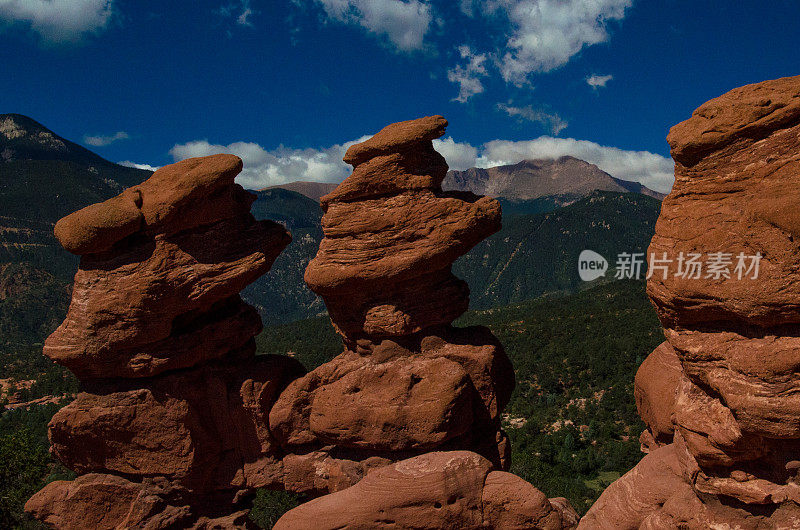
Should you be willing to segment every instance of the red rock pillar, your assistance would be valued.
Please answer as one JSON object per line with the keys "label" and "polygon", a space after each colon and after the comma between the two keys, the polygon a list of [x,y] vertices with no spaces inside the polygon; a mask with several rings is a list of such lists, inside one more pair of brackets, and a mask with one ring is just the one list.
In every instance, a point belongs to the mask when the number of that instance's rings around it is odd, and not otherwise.
{"label": "red rock pillar", "polygon": [[289,358],[274,356],[255,357],[254,337],[262,329],[259,314],[239,298],[239,291],[267,271],[291,237],[280,224],[255,220],[249,212],[254,197],[233,182],[243,165],[237,156],[220,155],[187,160],[159,169],[148,180],[103,203],[92,205],[59,220],[54,233],[66,249],[82,256],[67,317],[45,343],[44,354],[73,371],[82,382],[83,392],[53,417],[48,430],[54,456],[80,475],[77,480],[52,482],[28,501],[25,509],[39,519],[58,528],[92,528],[241,526],[247,512],[240,499],[255,488],[282,485],[281,452],[269,431],[265,412],[288,382],[302,373],[302,368]]}
{"label": "red rock pillar", "polygon": [[[800,75],[741,87],[700,106],[688,120],[673,127],[668,137],[676,165],[674,189],[664,201],[649,254],[672,259],[667,275],[660,271],[649,278],[647,290],[665,330],[667,341],[642,366],[637,378],[637,403],[649,429],[642,437],[656,449],[633,470],[608,488],[581,523],[584,528],[800,528],[800,376],[800,136]],[[688,265],[691,256],[699,256],[705,268],[698,273]],[[635,515],[624,505],[640,507]],[[652,369],[657,365],[670,367],[660,372]]]}

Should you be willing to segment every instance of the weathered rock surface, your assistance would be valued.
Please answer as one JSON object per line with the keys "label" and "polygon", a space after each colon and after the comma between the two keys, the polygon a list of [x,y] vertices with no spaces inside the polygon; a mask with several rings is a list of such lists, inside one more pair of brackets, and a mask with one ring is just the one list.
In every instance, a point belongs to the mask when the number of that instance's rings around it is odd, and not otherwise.
{"label": "weathered rock surface", "polygon": [[163,476],[188,488],[201,489],[214,485],[216,489],[282,487],[281,455],[268,427],[264,413],[276,400],[281,389],[303,372],[298,362],[284,356],[261,356],[232,366],[211,364],[191,371],[169,374],[145,381],[143,386],[129,384],[130,390],[118,382],[95,385],[91,392],[80,392],[74,402],[57,412],[50,424],[50,438],[54,455],[68,467],[80,473],[108,472],[126,476]]}
{"label": "weathered rock surface", "polygon": [[[238,292],[265,272],[291,238],[282,226],[268,221],[256,222],[248,211],[254,197],[232,181],[242,164],[236,156],[217,155],[200,159],[191,159],[158,170],[145,182],[104,203],[93,205],[68,216],[57,223],[56,235],[71,250],[84,252],[75,281],[72,301],[65,322],[46,340],[44,353],[82,378],[126,377],[146,377],[177,368],[185,368],[241,348],[262,328],[256,311],[239,300]],[[141,218],[137,225],[116,222],[124,215],[133,215],[133,207]],[[124,235],[116,229],[125,225]]]}
{"label": "weathered rock surface", "polygon": [[679,383],[682,373],[680,361],[672,346],[666,340],[648,356],[639,368],[635,377],[634,392],[638,413],[648,427],[642,434],[642,448],[647,452],[661,446],[671,443],[674,431],[673,418]]}
{"label": "weathered rock surface", "polygon": [[[495,200],[464,193],[443,193],[440,186],[448,167],[442,156],[433,149],[432,140],[443,135],[447,123],[441,115],[389,125],[372,138],[350,148],[344,160],[354,166],[353,174],[322,199],[324,238],[304,277],[310,288],[323,296],[332,322],[344,339],[344,353],[290,384],[270,410],[270,430],[285,452],[290,453],[286,487],[298,491],[325,494],[355,484],[377,463],[383,465],[434,450],[471,450],[487,458],[499,469],[509,465],[509,444],[500,427],[500,415],[514,387],[514,372],[499,342],[484,328],[454,329],[449,324],[468,308],[468,287],[450,272],[453,261],[500,227],[500,206]],[[306,481],[298,480],[301,469],[309,469],[316,466]]]}
{"label": "weathered rock surface", "polygon": [[[513,371],[499,344],[485,328],[441,329],[441,336],[408,337],[404,346],[388,338],[362,354],[348,351],[291,384],[270,411],[271,432],[289,449],[314,444],[318,447],[331,444],[344,447],[365,449],[369,452],[421,450],[439,446],[445,442],[473,432],[494,432],[497,428],[500,413],[511,396]],[[493,461],[500,462],[495,444]]]}
{"label": "weathered rock surface", "polygon": [[568,509],[562,511],[558,503],[551,504],[546,497],[532,486],[515,476],[504,472],[492,471],[492,464],[475,453],[463,451],[429,453],[370,471],[365,478],[353,487],[316,499],[286,513],[276,524],[275,529],[303,530],[400,528],[431,529],[525,528],[552,529],[570,528],[577,515]]}
{"label": "weathered rock surface", "polygon": [[468,288],[450,273],[450,265],[477,243],[500,229],[500,206],[495,200],[466,193],[443,193],[440,186],[448,167],[444,159],[433,150],[431,139],[443,135],[447,122],[440,115],[387,126],[372,138],[349,149],[344,161],[354,165],[354,172],[335,190],[321,199],[325,212],[322,221],[324,237],[317,255],[308,266],[305,277],[308,286],[323,297],[335,326],[346,339],[399,336],[415,333],[426,327],[449,323],[466,310],[468,303]]}
{"label": "weathered rock surface", "polygon": [[31,498],[25,508],[40,520],[59,528],[244,528],[249,500],[257,487],[324,495],[286,514],[276,528],[573,528],[578,517],[565,499],[548,499],[532,485],[504,471],[510,464],[510,446],[499,420],[514,388],[514,370],[496,338],[484,327],[456,329],[449,324],[468,308],[468,287],[451,273],[451,263],[501,226],[498,202],[466,193],[443,193],[440,187],[448,166],[432,145],[448,124],[440,115],[391,125],[347,152],[344,160],[356,166],[352,176],[322,200],[324,241],[306,273],[307,284],[325,299],[332,321],[344,339],[344,353],[308,374],[291,357],[255,356],[254,336],[262,329],[258,313],[240,299],[238,291],[266,271],[291,238],[280,225],[255,221],[249,212],[252,196],[233,183],[242,161],[227,155],[188,160],[157,170],[149,180],[108,201],[80,210],[58,222],[55,233],[65,247],[82,256],[67,320],[46,340],[45,354],[72,370],[83,381],[84,391],[52,418],[49,431],[53,454],[81,477],[50,484]]}
{"label": "weathered rock surface", "polygon": [[[800,76],[740,87],[699,107],[690,119],[672,128],[668,138],[675,161],[676,184],[664,203],[648,253],[672,260],[666,273],[659,270],[648,280],[648,293],[665,328],[666,340],[643,364],[637,376],[637,405],[649,428],[642,438],[654,447],[666,443],[671,430],[666,421],[668,414],[673,424],[673,442],[656,450],[607,490],[580,523],[584,528],[800,528],[800,463],[797,456],[800,449],[800,284],[797,280],[800,260]],[[691,270],[688,258],[697,254],[704,268],[700,273]]]}
{"label": "weathered rock surface", "polygon": [[[98,474],[86,474],[73,481],[56,481],[49,484],[26,503],[25,510],[38,519],[55,528],[67,530],[84,530],[88,528],[103,530],[137,528],[190,528],[196,530],[206,530],[224,528],[246,528],[247,509],[228,509],[224,515],[209,516],[198,514],[197,507],[188,502],[193,499],[189,492],[182,490],[163,480],[148,479],[140,483],[132,482],[116,475]],[[214,506],[216,500],[205,500],[207,506]],[[225,502],[219,502],[220,507],[225,510]]]}
{"label": "weathered rock surface", "polygon": [[84,392],[54,416],[48,429],[54,455],[81,476],[72,482],[53,482],[29,500],[26,509],[36,517],[58,528],[228,528],[245,526],[248,496],[258,487],[284,486],[283,452],[269,430],[268,411],[283,389],[305,371],[289,357],[267,356],[256,358],[254,337],[262,327],[257,311],[240,300],[239,291],[266,271],[291,238],[284,228],[274,222],[257,222],[248,211],[254,197],[233,182],[242,161],[228,154],[184,161],[158,170],[146,181],[103,203],[92,205],[60,220],[55,233],[66,249],[82,255],[66,320],[46,341],[44,353],[73,371],[83,382]]}

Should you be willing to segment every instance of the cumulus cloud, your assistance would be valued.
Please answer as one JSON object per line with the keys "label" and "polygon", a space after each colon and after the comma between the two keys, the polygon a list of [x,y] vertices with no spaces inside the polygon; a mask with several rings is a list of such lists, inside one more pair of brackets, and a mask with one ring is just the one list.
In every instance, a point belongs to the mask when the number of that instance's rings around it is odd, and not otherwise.
{"label": "cumulus cloud", "polygon": [[475,166],[478,158],[478,149],[468,143],[461,143],[457,142],[450,137],[432,140],[434,147],[446,160],[450,169],[460,170],[464,170]]}
{"label": "cumulus cloud", "polygon": [[463,45],[458,48],[461,58],[466,60],[465,65],[458,65],[448,71],[448,80],[459,85],[459,95],[451,100],[465,103],[471,97],[484,91],[484,87],[480,78],[488,75],[485,64],[488,57],[484,54],[475,54],[469,46]]}
{"label": "cumulus cloud", "polygon": [[[514,164],[527,159],[543,159],[573,156],[596,165],[616,178],[638,182],[654,190],[666,193],[672,187],[674,166],[671,159],[646,151],[632,151],[601,145],[591,141],[543,136],[529,141],[495,140],[476,146],[447,137],[433,141],[434,148],[443,155],[451,169],[464,170],[473,167],[490,167]],[[341,160],[350,145],[366,140],[370,136],[364,136],[358,139],[329,147],[298,149],[281,146],[270,151],[253,142],[236,142],[226,145],[212,144],[205,140],[177,144],[169,151],[175,161],[192,157],[223,153],[231,153],[242,157],[244,168],[236,180],[247,189],[258,189],[300,180],[339,183],[351,173],[352,168]]]}
{"label": "cumulus cloud", "polygon": [[128,132],[120,131],[112,135],[104,136],[95,136],[85,135],[83,139],[84,143],[92,146],[99,147],[103,147],[120,140],[128,139],[129,137]]}
{"label": "cumulus cloud", "polygon": [[593,88],[605,87],[610,80],[614,80],[612,75],[598,75],[594,74],[586,79],[587,84]]}
{"label": "cumulus cloud", "polygon": [[113,0],[0,0],[0,20],[10,23],[20,23],[27,24],[46,41],[57,44],[64,43],[74,43],[80,41],[86,34],[99,32],[107,26],[113,14]]}
{"label": "cumulus cloud", "polygon": [[329,18],[343,23],[360,25],[368,31],[385,38],[401,51],[411,51],[423,48],[424,38],[430,28],[433,17],[431,6],[426,2],[419,0],[315,0],[321,5]]}
{"label": "cumulus cloud", "polygon": [[626,9],[632,4],[632,0],[474,0],[462,2],[462,12],[473,15],[475,6],[485,15],[497,15],[507,17],[511,27],[510,35],[505,45],[505,53],[497,55],[496,60],[504,80],[517,85],[526,84],[531,73],[547,72],[564,65],[585,47],[608,41],[609,36],[607,26],[609,21],[624,19]]}
{"label": "cumulus cloud", "polygon": [[125,160],[117,163],[122,166],[145,170],[152,171],[156,171],[160,166],[153,166],[148,164],[132,162],[132,161]]}
{"label": "cumulus cloud", "polygon": [[517,163],[525,159],[556,158],[563,156],[572,156],[594,164],[614,177],[624,180],[638,182],[656,191],[667,193],[671,188],[674,181],[674,165],[671,159],[646,151],[631,151],[601,145],[590,141],[567,138],[557,138],[543,136],[529,141],[518,141],[496,140],[488,142],[481,147],[476,163],[477,167],[490,167]]}
{"label": "cumulus cloud", "polygon": [[552,134],[556,136],[564,129],[568,127],[568,123],[557,114],[535,109],[530,105],[523,107],[516,107],[498,103],[497,108],[507,113],[509,116],[516,117],[521,120],[525,120],[542,124]]}
{"label": "cumulus cloud", "polygon": [[270,151],[256,143],[248,142],[235,142],[227,145],[213,144],[204,139],[175,145],[169,152],[175,161],[193,157],[224,153],[230,153],[239,156],[243,162],[243,170],[237,178],[237,182],[247,189],[260,189],[270,186],[299,180],[323,182],[340,182],[347,176],[352,168],[342,161],[345,152],[352,145],[369,138],[366,136],[359,139],[325,148],[317,149],[311,148],[297,149],[281,146]]}

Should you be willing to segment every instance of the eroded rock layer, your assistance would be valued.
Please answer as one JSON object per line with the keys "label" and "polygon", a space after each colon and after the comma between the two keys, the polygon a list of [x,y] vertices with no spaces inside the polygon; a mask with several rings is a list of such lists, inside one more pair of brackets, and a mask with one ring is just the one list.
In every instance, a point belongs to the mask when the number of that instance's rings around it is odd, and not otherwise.
{"label": "eroded rock layer", "polygon": [[[500,415],[514,387],[514,373],[500,343],[484,328],[454,329],[449,324],[469,307],[467,285],[451,274],[451,263],[477,243],[500,228],[500,206],[495,200],[463,193],[443,193],[440,186],[448,165],[433,148],[432,140],[444,134],[447,123],[440,115],[389,125],[369,140],[351,147],[343,159],[355,166],[352,175],[322,200],[324,238],[304,277],[310,288],[324,297],[332,322],[343,338],[345,351],[333,360],[290,384],[270,412],[270,429],[285,451],[315,462],[351,462],[340,473],[318,464],[332,480],[328,486],[319,478],[299,486],[304,491],[327,493],[354,484],[374,462],[384,464],[437,449],[468,449],[482,454],[500,469],[508,465],[508,443],[500,428]],[[341,480],[352,473],[355,480]]]}
{"label": "eroded rock layer", "polygon": [[256,221],[249,212],[253,196],[234,183],[242,162],[230,154],[187,160],[158,170],[145,182],[107,201],[73,213],[58,222],[54,232],[65,248],[82,256],[66,321],[47,339],[43,353],[76,373],[84,388],[74,402],[59,411],[50,422],[49,433],[53,455],[81,476],[77,480],[53,482],[29,500],[25,510],[57,528],[216,528],[244,527],[247,509],[244,499],[258,487],[283,488],[283,453],[268,427],[268,411],[287,385],[305,372],[297,362],[284,356],[255,356],[254,337],[262,327],[256,310],[239,299],[239,291],[267,270],[291,238],[284,228],[270,221]]}
{"label": "eroded rock layer", "polygon": [[421,529],[497,529],[522,528],[556,530],[574,527],[579,517],[564,499],[548,500],[544,494],[520,478],[502,471],[494,471],[490,462],[474,453],[463,451],[429,453],[370,471],[363,480],[351,488],[316,499],[286,513],[275,525],[276,530],[333,529],[366,529],[412,528]]}
{"label": "eroded rock layer", "polygon": [[278,526],[295,529],[374,528],[573,528],[578,518],[565,499],[549,499],[533,486],[508,473],[510,447],[499,421],[514,387],[514,371],[499,341],[486,328],[454,328],[449,324],[468,308],[468,287],[451,273],[452,262],[501,226],[498,202],[466,193],[443,193],[440,186],[448,167],[431,142],[443,134],[447,121],[437,116],[392,125],[347,152],[344,160],[354,165],[354,174],[322,200],[324,240],[305,274],[308,285],[325,299],[332,322],[343,338],[344,353],[309,373],[288,356],[255,356],[254,337],[262,327],[256,311],[241,300],[238,291],[266,271],[291,238],[279,224],[255,221],[249,212],[252,197],[232,181],[242,166],[238,158],[226,155],[187,160],[158,170],[147,182],[60,220],[54,231],[64,247],[82,256],[67,319],[46,341],[44,353],[79,375],[85,391],[53,417],[48,430],[54,455],[80,475],[76,480],[52,482],[28,501],[25,510],[56,528],[246,528],[248,502],[256,488],[281,489],[321,497],[290,512]]}
{"label": "eroded rock layer", "polygon": [[676,167],[674,188],[664,202],[648,254],[670,262],[651,276],[647,288],[668,338],[642,365],[636,379],[637,405],[648,427],[641,440],[652,452],[636,468],[609,487],[580,524],[586,528],[800,528],[800,297],[800,75],[738,88],[699,107],[690,119],[672,128],[668,137]]}
{"label": "eroded rock layer", "polygon": [[498,340],[486,328],[454,328],[449,324],[468,308],[468,287],[451,273],[451,263],[501,226],[498,202],[466,193],[443,193],[440,186],[448,166],[433,148],[432,140],[443,135],[447,123],[440,115],[390,125],[365,142],[352,146],[344,159],[355,167],[352,175],[321,201],[325,212],[322,222],[325,236],[305,275],[308,285],[325,299],[332,322],[343,338],[345,352],[290,384],[270,409],[270,432],[291,457],[284,460],[288,488],[307,493],[329,493],[286,513],[275,528],[310,530],[397,528],[440,529],[498,528],[573,528],[578,517],[565,499],[549,499],[532,485],[508,472],[510,445],[500,426],[500,416],[514,389],[514,371]]}

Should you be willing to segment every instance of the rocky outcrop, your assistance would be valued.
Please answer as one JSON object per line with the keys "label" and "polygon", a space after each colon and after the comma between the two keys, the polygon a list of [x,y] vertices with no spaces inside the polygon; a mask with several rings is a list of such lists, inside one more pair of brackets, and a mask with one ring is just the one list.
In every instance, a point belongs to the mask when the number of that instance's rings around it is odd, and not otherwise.
{"label": "rocky outcrop", "polygon": [[[514,386],[514,373],[500,343],[484,328],[454,329],[449,324],[468,307],[468,287],[451,273],[451,263],[481,240],[500,228],[500,206],[495,200],[462,193],[444,193],[439,186],[448,169],[444,159],[433,149],[432,140],[443,134],[447,123],[440,115],[390,125],[365,142],[352,146],[343,159],[354,166],[353,174],[322,200],[324,237],[318,253],[306,269],[306,283],[325,300],[332,322],[343,338],[345,350],[340,356],[290,384],[270,412],[270,429],[288,453],[342,455],[359,471],[351,481],[325,487],[323,492],[334,491],[361,478],[362,462],[376,458],[383,464],[435,449],[467,449],[479,452],[500,468],[507,465],[508,444],[499,428],[501,412]],[[303,486],[317,491],[321,481],[315,480]]]}
{"label": "rocky outcrop", "polygon": [[354,174],[322,199],[324,240],[305,274],[308,285],[324,299],[345,347],[342,354],[308,374],[291,357],[255,356],[254,336],[262,329],[258,314],[238,297],[240,290],[266,271],[291,238],[279,224],[255,221],[248,211],[253,197],[233,182],[242,161],[228,154],[189,160],[157,170],[149,180],[105,202],[78,211],[58,222],[54,232],[64,247],[82,256],[67,319],[46,341],[44,353],[77,374],[85,390],[54,416],[48,429],[54,455],[80,475],[76,480],[52,482],[28,501],[26,511],[57,528],[245,528],[249,500],[256,488],[281,489],[320,497],[290,512],[280,523],[285,528],[573,528],[578,518],[565,499],[549,499],[533,486],[508,473],[510,447],[499,420],[514,387],[514,373],[501,345],[486,327],[454,328],[449,324],[468,307],[468,288],[450,272],[453,261],[500,227],[499,203],[467,193],[444,193],[439,187],[448,167],[431,142],[443,134],[447,121],[438,116],[390,125],[370,139],[349,149],[344,160],[354,165]]}
{"label": "rocky outcrop", "polygon": [[[662,446],[606,490],[581,523],[584,528],[800,528],[800,463],[797,456],[800,448],[800,284],[797,280],[800,253],[800,76],[740,87],[699,107],[690,119],[672,128],[668,138],[676,164],[676,185],[664,202],[648,254],[671,260],[667,270],[657,270],[648,281],[648,290],[669,341],[658,348],[637,373],[637,403],[650,431],[642,437]],[[696,255],[705,268],[698,273],[691,265],[690,258]]]}
{"label": "rocky outcrop", "polygon": [[573,510],[560,504],[561,498],[552,503],[534,487],[512,474],[500,471],[492,471],[492,463],[474,453],[463,451],[447,452],[432,452],[371,471],[355,486],[307,503],[286,513],[275,526],[276,530],[352,528],[357,529],[402,528],[435,529],[493,529],[524,528],[553,530],[572,527],[579,517]]}
{"label": "rocky outcrop", "polygon": [[105,202],[77,211],[58,222],[54,232],[64,247],[82,256],[66,321],[45,341],[44,354],[73,371],[81,379],[84,391],[54,416],[48,429],[54,456],[82,476],[72,482],[53,482],[27,502],[26,509],[40,519],[59,528],[199,527],[229,527],[247,515],[243,499],[256,487],[283,487],[282,451],[269,430],[267,412],[287,384],[304,372],[298,362],[284,356],[255,356],[254,336],[262,329],[258,313],[239,298],[239,291],[267,270],[291,237],[280,225],[268,221],[258,222],[248,213],[253,197],[233,182],[242,162],[235,156],[220,155],[181,162],[158,170],[150,179]]}
{"label": "rocky outcrop", "polygon": [[288,488],[314,494],[332,492],[286,513],[275,528],[310,529],[359,528],[571,528],[578,518],[565,499],[550,500],[532,485],[508,473],[510,446],[500,427],[500,416],[514,388],[514,372],[499,342],[486,328],[454,328],[449,324],[468,307],[468,288],[450,272],[452,262],[501,226],[498,202],[466,193],[444,193],[440,186],[448,167],[430,141],[442,135],[448,122],[438,116],[390,125],[365,142],[352,146],[344,158],[355,167],[352,175],[320,201],[325,211],[322,221],[325,238],[306,272],[306,283],[325,300],[331,320],[343,339],[344,353],[290,384],[270,411],[270,430],[291,458],[285,460],[286,475],[296,479]]}

